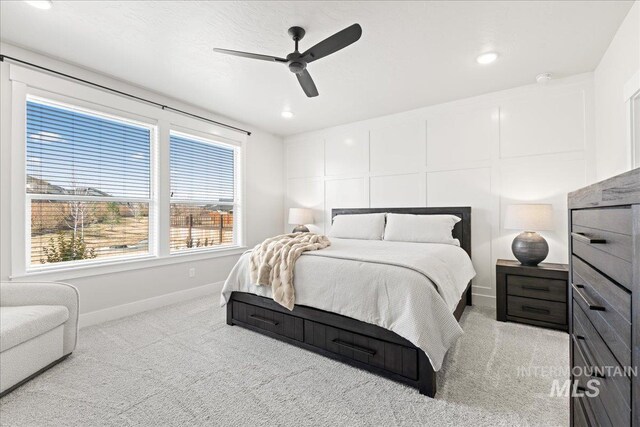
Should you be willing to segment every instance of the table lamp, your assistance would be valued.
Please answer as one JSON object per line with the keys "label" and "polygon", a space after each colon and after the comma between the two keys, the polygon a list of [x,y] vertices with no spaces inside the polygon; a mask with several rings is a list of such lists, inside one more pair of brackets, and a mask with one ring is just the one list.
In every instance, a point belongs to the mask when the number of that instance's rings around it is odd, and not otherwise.
{"label": "table lamp", "polygon": [[531,266],[536,266],[547,257],[549,249],[547,241],[536,231],[553,230],[553,220],[552,216],[553,212],[552,205],[548,204],[514,204],[507,206],[504,228],[523,231],[512,241],[512,251],[514,255],[522,265]]}
{"label": "table lamp", "polygon": [[297,226],[293,229],[293,233],[302,232],[309,232],[309,228],[304,225],[313,223],[313,213],[311,209],[305,208],[290,208],[289,210],[288,223]]}

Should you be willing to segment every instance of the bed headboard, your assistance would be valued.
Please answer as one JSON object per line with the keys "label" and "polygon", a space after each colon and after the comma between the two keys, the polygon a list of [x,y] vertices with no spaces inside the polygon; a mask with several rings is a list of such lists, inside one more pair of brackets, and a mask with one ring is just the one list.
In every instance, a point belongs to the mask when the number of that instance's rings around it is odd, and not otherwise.
{"label": "bed headboard", "polygon": [[457,238],[460,242],[461,248],[465,250],[471,258],[471,207],[409,207],[407,208],[336,208],[332,209],[332,220],[336,215],[355,214],[382,213],[410,214],[417,215],[429,215],[448,214],[460,217],[461,221],[456,224],[452,232],[454,238]]}

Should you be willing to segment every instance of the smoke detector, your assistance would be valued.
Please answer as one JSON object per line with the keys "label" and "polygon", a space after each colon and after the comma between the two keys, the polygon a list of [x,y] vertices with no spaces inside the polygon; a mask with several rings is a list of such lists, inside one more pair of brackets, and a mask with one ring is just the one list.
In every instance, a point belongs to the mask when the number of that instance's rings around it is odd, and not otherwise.
{"label": "smoke detector", "polygon": [[552,78],[552,73],[541,73],[536,76],[536,81],[540,84],[545,84],[549,82]]}

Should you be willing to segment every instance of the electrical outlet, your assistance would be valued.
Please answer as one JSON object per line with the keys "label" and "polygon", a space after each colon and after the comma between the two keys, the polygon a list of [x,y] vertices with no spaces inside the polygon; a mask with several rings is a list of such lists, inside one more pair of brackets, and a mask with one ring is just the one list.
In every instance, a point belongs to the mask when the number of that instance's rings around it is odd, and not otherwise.
{"label": "electrical outlet", "polygon": [[195,268],[189,268],[188,274],[190,278],[196,277],[195,276],[195,272],[196,274]]}

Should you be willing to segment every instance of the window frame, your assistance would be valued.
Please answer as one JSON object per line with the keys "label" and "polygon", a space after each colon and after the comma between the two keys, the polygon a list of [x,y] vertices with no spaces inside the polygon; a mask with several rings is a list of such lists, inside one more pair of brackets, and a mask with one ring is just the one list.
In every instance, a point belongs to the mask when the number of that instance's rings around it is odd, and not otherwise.
{"label": "window frame", "polygon": [[[244,170],[247,135],[243,133],[152,105],[19,65],[9,64],[10,101],[11,165],[10,215],[12,224],[10,238],[12,250],[9,278],[14,279],[29,279],[62,280],[79,277],[86,277],[240,254],[244,252],[244,232],[246,224],[243,212],[245,179]],[[30,243],[30,212],[27,208],[26,175],[27,134],[26,129],[26,103],[28,98],[41,99],[79,110],[83,109],[119,119],[154,126],[150,155],[151,167],[149,208],[150,212],[149,254],[117,256],[88,260],[65,262],[31,266]],[[237,235],[234,245],[227,245],[171,254],[169,248],[170,224],[169,135],[171,130],[203,137],[224,144],[233,145],[238,149],[236,171],[238,213],[234,212],[234,231]]]}
{"label": "window frame", "polygon": [[[153,120],[131,114],[125,114],[129,117],[123,117],[119,112],[107,107],[67,99],[57,94],[46,93],[40,90],[30,90],[26,97],[24,109],[29,101],[79,112],[89,115],[111,119],[147,129],[150,133],[149,146],[149,198],[84,196],[29,193],[24,186],[25,200],[25,269],[26,273],[49,270],[54,268],[72,268],[79,265],[90,264],[102,264],[107,262],[152,257],[157,255],[157,246],[155,240],[159,237],[155,234],[157,217],[155,201],[156,186],[154,184],[157,172],[155,167],[157,152],[157,122]],[[32,200],[76,201],[83,200],[90,202],[147,203],[149,212],[148,237],[147,253],[142,254],[108,256],[102,259],[68,261],[51,264],[34,265],[29,262],[32,256],[31,213]],[[27,156],[26,127],[25,130],[25,149],[24,154],[25,164],[23,173],[26,177],[26,160]]]}
{"label": "window frame", "polygon": [[[169,141],[172,135],[176,135],[186,139],[191,139],[195,141],[207,143],[229,149],[233,149],[234,159],[234,189],[233,202],[216,202],[220,205],[229,206],[233,206],[233,240],[231,244],[227,244],[209,247],[200,247],[183,249],[172,252],[170,247],[169,252],[170,256],[178,256],[182,254],[205,252],[213,250],[238,247],[242,246],[242,236],[241,232],[244,228],[241,223],[243,216],[241,212],[242,210],[241,168],[242,149],[240,145],[228,141],[224,141],[225,138],[211,136],[194,129],[187,129],[183,127],[174,125],[169,129]],[[174,198],[170,195],[169,200],[169,207],[173,204],[180,204],[195,205],[210,202],[203,199],[188,199]],[[169,190],[171,193],[171,180],[169,183]],[[171,172],[169,169],[169,180],[171,176]],[[169,239],[171,230],[169,226]]]}

